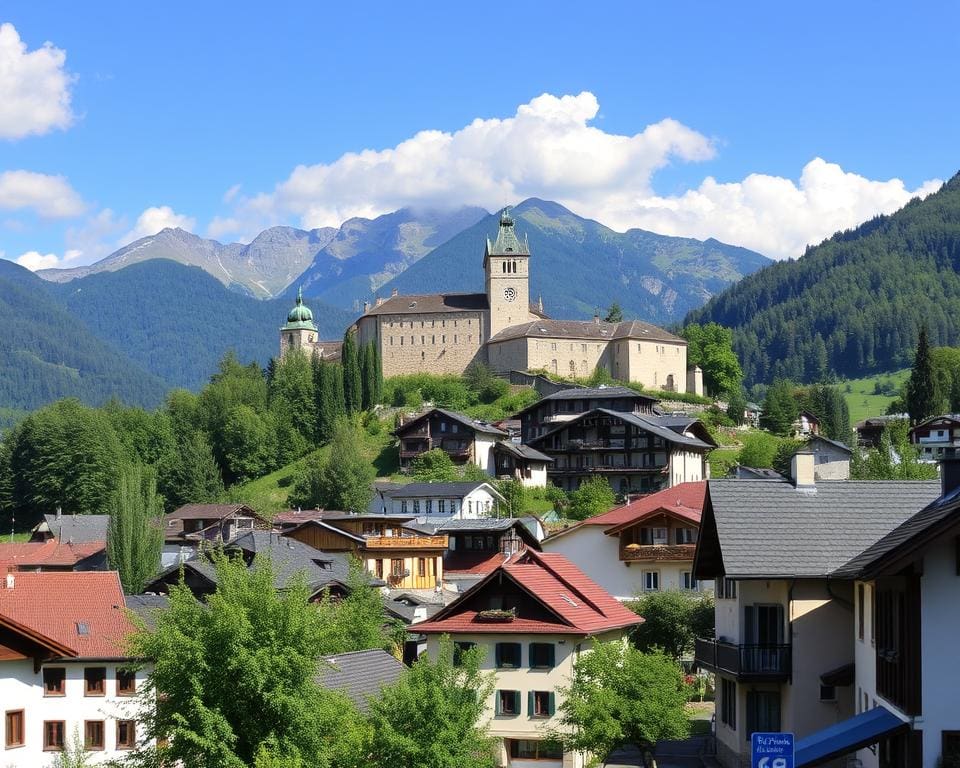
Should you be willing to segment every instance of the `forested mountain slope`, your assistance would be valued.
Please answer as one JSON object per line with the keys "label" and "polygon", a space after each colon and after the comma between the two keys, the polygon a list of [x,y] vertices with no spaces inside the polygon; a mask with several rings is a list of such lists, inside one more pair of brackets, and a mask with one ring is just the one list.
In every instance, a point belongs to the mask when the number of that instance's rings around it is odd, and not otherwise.
{"label": "forested mountain slope", "polygon": [[[263,301],[231,291],[203,270],[164,260],[151,260],[116,271],[92,275],[62,284],[47,284],[45,288],[56,293],[72,314],[84,322],[90,330],[173,387],[199,388],[216,369],[218,361],[228,349],[233,349],[241,361],[255,360],[264,366],[278,351],[280,326],[284,323],[291,305],[288,299]],[[347,325],[354,319],[352,314],[312,301],[311,307],[322,338],[340,339]]]}
{"label": "forested mountain slope", "polygon": [[[586,318],[618,301],[627,317],[662,323],[680,320],[689,309],[701,306],[714,294],[770,262],[760,254],[711,239],[706,241],[665,236],[634,229],[620,234],[595,221],[581,218],[557,203],[531,198],[513,208],[518,235],[528,237],[532,255],[530,264],[532,301],[542,295],[546,312],[556,318]],[[378,293],[387,296],[394,287],[402,293],[418,293],[452,291],[483,291],[484,282],[482,261],[485,239],[496,235],[499,214],[489,215],[434,250],[387,284]]]}
{"label": "forested mountain slope", "polygon": [[960,339],[960,173],[925,200],[915,200],[893,215],[878,217],[853,230],[841,233],[810,249],[797,261],[779,262],[740,281],[686,317],[688,322],[715,322],[733,328],[735,345],[748,383],[788,378],[801,382],[824,380],[830,373],[851,377],[910,366],[920,326],[927,325],[932,345],[957,345]]}
{"label": "forested mountain slope", "polygon": [[67,311],[48,291],[49,285],[19,265],[0,259],[0,408],[33,409],[58,398],[76,397],[90,404],[100,404],[114,396],[131,405],[154,406],[161,402],[167,387],[160,379],[152,375],[99,338]]}

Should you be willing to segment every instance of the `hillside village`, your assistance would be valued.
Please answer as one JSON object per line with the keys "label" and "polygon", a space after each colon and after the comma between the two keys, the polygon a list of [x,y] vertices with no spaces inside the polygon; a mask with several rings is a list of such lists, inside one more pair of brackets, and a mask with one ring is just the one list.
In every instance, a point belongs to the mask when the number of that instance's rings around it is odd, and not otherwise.
{"label": "hillside village", "polygon": [[[340,339],[324,341],[301,293],[280,330],[279,354],[266,371],[228,356],[199,396],[181,390],[155,413],[111,404],[97,410],[64,400],[30,415],[0,442],[0,501],[14,532],[0,547],[0,687],[5,713],[1,739],[19,767],[47,766],[51,755],[85,764],[293,765],[309,752],[335,765],[381,766],[400,750],[414,763],[453,735],[447,759],[458,765],[581,768],[618,756],[635,764],[750,766],[752,732],[793,732],[797,765],[930,766],[960,753],[949,679],[937,673],[947,663],[958,516],[957,416],[952,416],[951,349],[931,348],[923,329],[903,396],[890,410],[853,424],[840,386],[774,382],[758,404],[747,400],[730,333],[717,325],[687,326],[683,336],[609,312],[591,321],[550,320],[526,283],[537,262],[506,209],[482,252],[485,294],[394,295],[367,307]],[[237,741],[222,749],[207,740],[226,727]],[[424,720],[424,707],[446,711],[450,721]],[[266,706],[264,722],[247,722]]]}

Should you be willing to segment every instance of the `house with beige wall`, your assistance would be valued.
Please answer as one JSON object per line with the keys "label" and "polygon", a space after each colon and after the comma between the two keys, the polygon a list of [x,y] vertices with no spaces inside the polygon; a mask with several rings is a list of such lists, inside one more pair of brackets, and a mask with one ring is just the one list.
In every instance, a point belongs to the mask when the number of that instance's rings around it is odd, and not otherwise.
{"label": "house with beige wall", "polygon": [[940,491],[937,482],[899,481],[815,481],[813,454],[801,452],[794,457],[793,480],[709,480],[693,568],[697,579],[715,579],[715,637],[696,640],[696,665],[716,675],[716,735],[718,759],[725,768],[750,766],[750,734],[756,731],[790,731],[802,740],[853,717],[857,710],[854,682],[855,651],[849,638],[855,627],[855,594],[852,583],[832,578],[835,571],[935,498]]}
{"label": "house with beige wall", "polygon": [[586,755],[567,751],[546,741],[550,731],[561,727],[557,715],[562,702],[562,689],[569,684],[577,658],[590,651],[593,641],[623,640],[641,620],[560,555],[540,553],[527,549],[507,559],[467,592],[425,622],[417,625],[417,631],[427,636],[427,654],[438,656],[441,636],[448,635],[460,649],[478,647],[486,651],[480,669],[494,673],[494,690],[487,702],[485,717],[490,733],[497,741],[497,766],[517,768],[584,768]]}

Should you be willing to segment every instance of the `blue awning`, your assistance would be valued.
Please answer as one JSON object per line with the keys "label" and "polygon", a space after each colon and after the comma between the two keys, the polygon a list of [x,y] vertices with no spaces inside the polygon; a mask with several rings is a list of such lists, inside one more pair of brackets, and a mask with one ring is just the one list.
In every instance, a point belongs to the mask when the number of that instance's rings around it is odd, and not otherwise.
{"label": "blue awning", "polygon": [[796,742],[795,750],[795,767],[800,768],[819,765],[840,756],[873,744],[894,733],[909,728],[908,724],[884,707],[879,706],[814,733]]}

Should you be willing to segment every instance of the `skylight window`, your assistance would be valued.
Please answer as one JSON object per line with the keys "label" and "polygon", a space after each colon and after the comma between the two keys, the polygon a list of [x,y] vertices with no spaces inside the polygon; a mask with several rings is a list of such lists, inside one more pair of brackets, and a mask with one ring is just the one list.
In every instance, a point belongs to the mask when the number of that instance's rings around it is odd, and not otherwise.
{"label": "skylight window", "polygon": [[76,622],[76,628],[77,634],[81,636],[87,636],[90,634],[88,622]]}
{"label": "skylight window", "polygon": [[566,595],[562,594],[559,597],[568,603],[573,607],[578,607],[578,605],[573,599]]}

